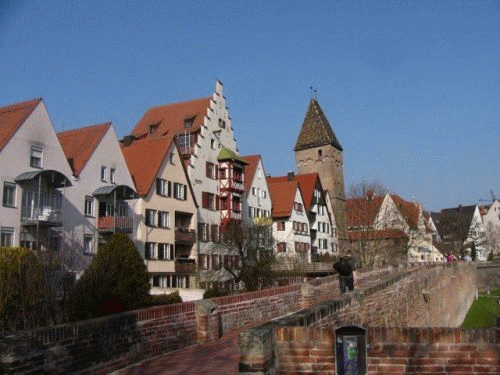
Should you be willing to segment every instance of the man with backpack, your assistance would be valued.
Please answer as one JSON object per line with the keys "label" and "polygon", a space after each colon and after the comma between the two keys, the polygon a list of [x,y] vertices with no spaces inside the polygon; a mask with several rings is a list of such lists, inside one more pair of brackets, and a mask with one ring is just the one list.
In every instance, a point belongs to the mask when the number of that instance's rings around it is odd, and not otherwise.
{"label": "man with backpack", "polygon": [[341,294],[343,294],[354,290],[354,277],[355,265],[354,260],[352,256],[352,252],[348,251],[346,255],[341,257],[333,266],[339,275],[339,285]]}

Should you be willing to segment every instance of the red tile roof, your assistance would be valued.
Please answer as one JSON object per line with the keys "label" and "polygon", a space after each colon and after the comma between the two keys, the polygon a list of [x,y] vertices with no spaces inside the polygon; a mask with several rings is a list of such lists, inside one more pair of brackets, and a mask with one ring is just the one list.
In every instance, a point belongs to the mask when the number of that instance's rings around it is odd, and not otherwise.
{"label": "red tile roof", "polygon": [[267,179],[271,198],[272,202],[272,218],[283,217],[289,217],[291,214],[296,193],[298,188],[300,192],[300,187],[296,181],[278,182],[269,182],[269,179]]}
{"label": "red tile roof", "polygon": [[66,157],[70,161],[74,176],[79,176],[82,171],[100,143],[102,139],[111,126],[110,122],[100,124],[77,129],[70,130],[58,133],[57,135]]}
{"label": "red tile roof", "polygon": [[356,198],[347,200],[347,223],[348,227],[363,227],[373,225],[376,217],[384,200],[384,196],[373,196],[369,198],[368,197]]}
{"label": "red tile roof", "polygon": [[[166,133],[175,135],[185,131],[185,120],[192,119],[193,121],[192,126],[187,130],[193,132],[198,131],[204,123],[204,117],[207,116],[207,110],[210,106],[211,97],[206,97],[189,101],[169,104],[161,106],[150,108],[131,132],[131,134],[137,138],[145,137],[149,135],[153,137],[166,135]],[[150,135],[150,125],[159,125],[153,134]]]}
{"label": "red tile roof", "polygon": [[37,98],[31,100],[10,105],[0,108],[0,152],[4,148],[17,131],[42,100],[41,98]]}
{"label": "red tile roof", "polygon": [[390,195],[394,202],[396,206],[408,224],[410,228],[415,229],[418,227],[418,223],[420,208],[419,204],[406,201],[397,195],[393,194]]}
{"label": "red tile roof", "polygon": [[[294,181],[298,182],[301,191],[303,195],[304,203],[306,211],[309,211],[311,208],[314,196],[314,192],[317,184],[320,183],[319,179],[319,175],[316,173],[306,174],[294,175],[293,180]],[[288,180],[288,176],[279,176],[277,177],[271,177],[267,178],[268,183],[287,182]]]}
{"label": "red tile roof", "polygon": [[245,167],[245,190],[247,193],[250,189],[260,160],[261,160],[261,156],[259,155],[251,155],[247,156],[243,156],[240,158],[248,164]]}
{"label": "red tile roof", "polygon": [[122,151],[131,175],[136,187],[137,193],[141,196],[146,196],[155,182],[155,179],[162,164],[167,155],[168,149],[173,140],[173,135],[168,136],[147,138],[133,141],[129,146],[122,146]]}
{"label": "red tile roof", "polygon": [[349,231],[349,241],[357,241],[363,239],[371,240],[394,239],[407,239],[408,237],[403,231],[395,229],[388,230],[383,230],[361,231]]}

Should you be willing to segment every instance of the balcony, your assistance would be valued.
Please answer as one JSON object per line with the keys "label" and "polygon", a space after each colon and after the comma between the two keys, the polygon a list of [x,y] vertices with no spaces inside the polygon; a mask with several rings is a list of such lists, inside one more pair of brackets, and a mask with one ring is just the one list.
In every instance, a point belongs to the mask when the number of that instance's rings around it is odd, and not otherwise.
{"label": "balcony", "polygon": [[99,231],[104,232],[120,231],[123,232],[131,232],[133,228],[133,221],[131,217],[121,216],[103,216],[98,218],[98,224],[97,226]]}
{"label": "balcony", "polygon": [[175,229],[175,242],[178,244],[186,244],[190,245],[195,243],[196,241],[196,232],[195,230],[186,228],[179,227]]}
{"label": "balcony", "polygon": [[56,226],[54,227],[62,226],[63,222],[63,217],[61,209],[50,206],[42,206],[42,207],[31,209],[33,210],[27,211],[23,210],[21,217],[21,224],[27,226],[31,225],[52,226]]}
{"label": "balcony", "polygon": [[177,273],[190,274],[194,274],[196,270],[195,260],[194,259],[184,258],[179,258],[175,260],[175,272]]}

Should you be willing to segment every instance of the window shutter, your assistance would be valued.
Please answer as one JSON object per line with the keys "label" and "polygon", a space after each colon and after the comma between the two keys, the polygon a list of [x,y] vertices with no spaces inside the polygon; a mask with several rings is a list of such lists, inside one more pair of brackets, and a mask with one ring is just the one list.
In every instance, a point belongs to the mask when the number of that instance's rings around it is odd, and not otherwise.
{"label": "window shutter", "polygon": [[156,192],[159,196],[160,195],[162,194],[161,189],[161,181],[158,177],[156,180]]}
{"label": "window shutter", "polygon": [[187,185],[183,185],[184,189],[183,190],[183,200],[187,200]]}
{"label": "window shutter", "polygon": [[207,194],[206,192],[202,192],[202,208],[208,209],[206,208],[208,208],[207,199]]}
{"label": "window shutter", "polygon": [[218,166],[216,165],[214,165],[215,174],[214,175],[214,179],[218,179]]}
{"label": "window shutter", "polygon": [[171,195],[171,190],[172,186],[171,185],[171,181],[167,181],[167,196],[170,197]]}

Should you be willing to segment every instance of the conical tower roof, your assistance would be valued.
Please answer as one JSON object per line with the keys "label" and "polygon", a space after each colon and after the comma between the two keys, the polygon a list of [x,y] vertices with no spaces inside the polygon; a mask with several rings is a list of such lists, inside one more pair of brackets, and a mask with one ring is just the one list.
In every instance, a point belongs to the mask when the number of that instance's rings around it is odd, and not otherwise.
{"label": "conical tower roof", "polygon": [[295,146],[294,151],[298,151],[306,149],[330,144],[340,151],[344,151],[333,131],[328,121],[317,100],[311,99],[300,133]]}

